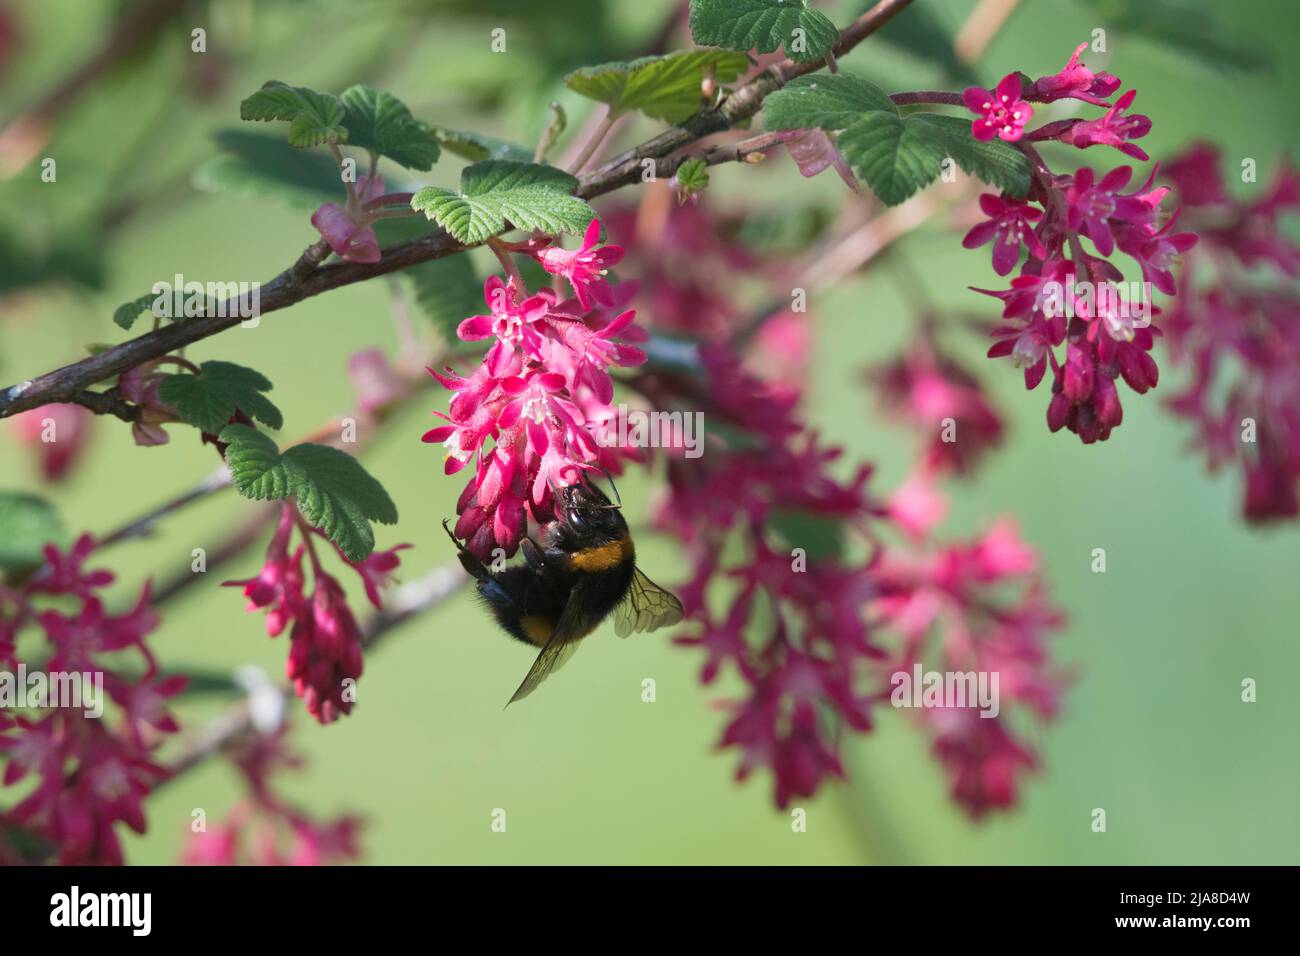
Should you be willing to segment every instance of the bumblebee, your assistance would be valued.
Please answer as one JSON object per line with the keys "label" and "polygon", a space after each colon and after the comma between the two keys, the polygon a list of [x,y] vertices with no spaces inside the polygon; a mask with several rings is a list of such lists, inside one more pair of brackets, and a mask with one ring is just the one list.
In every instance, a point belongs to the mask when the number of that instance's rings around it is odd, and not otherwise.
{"label": "bumblebee", "polygon": [[527,696],[575,653],[579,642],[614,612],[616,633],[621,637],[681,622],[683,607],[675,596],[655,584],[635,566],[635,550],[629,528],[619,509],[601,491],[584,482],[556,490],[558,519],[543,526],[541,545],[526,537],[521,545],[525,563],[493,572],[463,546],[444,521],[444,528],[457,546],[460,563],[476,580],[478,593],[501,627],[515,639],[540,649],[535,662],[506,706]]}

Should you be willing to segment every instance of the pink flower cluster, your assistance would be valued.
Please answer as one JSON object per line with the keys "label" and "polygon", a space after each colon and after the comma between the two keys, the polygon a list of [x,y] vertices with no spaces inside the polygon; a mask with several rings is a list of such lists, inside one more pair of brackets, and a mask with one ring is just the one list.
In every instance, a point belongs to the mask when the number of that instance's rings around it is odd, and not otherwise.
{"label": "pink flower cluster", "polygon": [[[26,795],[0,818],[0,831],[33,834],[49,844],[61,864],[121,864],[124,855],[114,826],[121,822],[140,834],[147,828],[142,801],[167,772],[150,759],[164,736],[179,729],[166,704],[186,687],[187,678],[162,676],[145,638],[158,626],[147,583],[133,608],[122,615],[106,612],[101,592],[115,580],[112,572],[84,568],[96,545],[89,536],[82,536],[66,553],[47,545],[44,564],[17,587],[0,587],[0,667],[12,672],[21,664],[45,675],[102,675],[103,689],[115,706],[116,719],[88,714],[89,707],[61,707],[0,714],[0,750],[7,759],[2,782],[8,788],[25,782]],[[15,644],[18,631],[32,625],[44,632],[46,656],[20,660]],[[135,656],[142,670],[132,673],[125,655]]]}
{"label": "pink flower cluster", "polygon": [[[824,445],[799,419],[798,409],[809,366],[809,315],[779,311],[765,316],[741,357],[733,340],[754,319],[739,304],[743,282],[779,285],[778,271],[734,239],[738,223],[703,204],[661,208],[649,197],[637,215],[613,213],[610,228],[640,235],[639,219],[664,215],[636,248],[642,294],[659,305],[655,316],[704,340],[693,372],[655,371],[634,376],[635,389],[656,409],[701,411],[711,425],[704,456],[693,459],[666,456],[668,486],[654,523],[683,541],[691,574],[675,587],[689,618],[676,643],[702,651],[701,682],[712,685],[722,673],[739,675],[745,695],[723,703],[728,717],[718,745],[738,755],[737,777],[768,769],[778,806],[815,793],[824,780],[843,775],[841,729],[869,732],[877,706],[888,699],[889,668],[922,641],[897,611],[907,595],[948,586],[949,595],[924,632],[956,649],[963,634],[979,637],[983,663],[1019,660],[1056,620],[1045,613],[1043,629],[1028,628],[1032,610],[1043,607],[1040,588],[1005,608],[1025,626],[1000,629],[984,614],[996,592],[1033,578],[1032,569],[1007,563],[1004,526],[977,543],[946,548],[929,543],[929,531],[942,515],[943,499],[930,483],[934,473],[967,473],[1001,437],[1001,420],[975,381],[925,337],[898,361],[870,374],[888,404],[929,436],[920,474],[887,503],[867,493],[871,467],[857,467],[844,478],[841,450]],[[991,799],[1013,746],[1022,748],[1005,722],[983,719],[963,732],[962,713],[947,713],[950,728],[935,749],[940,760],[987,786],[961,785],[957,796],[972,814],[1009,801]],[[899,529],[914,540],[897,559],[880,538],[884,529]],[[867,543],[867,558],[853,561],[846,546],[851,536]],[[1000,732],[1009,743],[980,750],[978,740]],[[943,419],[953,417],[958,441],[942,442]],[[719,589],[727,594],[722,601],[705,601]],[[893,649],[901,631],[905,648]]]}
{"label": "pink flower cluster", "polygon": [[[357,682],[363,671],[363,637],[338,580],[323,569],[313,539],[324,536],[300,518],[294,506],[285,504],[258,575],[248,580],[224,582],[226,586],[242,586],[250,610],[267,609],[266,630],[274,638],[289,627],[290,647],[285,673],[310,714],[324,725],[352,712]],[[369,601],[377,608],[383,607],[380,592],[401,561],[396,552],[411,546],[404,544],[385,551],[376,551],[363,561],[354,563],[339,553],[339,557],[361,578]],[[309,598],[303,566],[304,554],[310,563],[314,588]],[[290,552],[290,545],[295,525],[302,541]]]}
{"label": "pink flower cluster", "polygon": [[[656,521],[684,541],[693,573],[678,590],[694,629],[675,642],[705,652],[700,679],[707,685],[728,669],[747,682],[747,695],[726,705],[729,717],[719,745],[739,753],[738,780],[763,767],[771,771],[777,806],[814,794],[824,779],[843,775],[838,727],[865,733],[874,727],[873,709],[888,701],[890,674],[923,660],[928,668],[998,671],[1004,704],[1050,720],[1065,684],[1047,664],[1046,637],[1061,619],[1047,604],[1033,553],[1004,522],[971,544],[932,544],[928,531],[942,515],[943,500],[924,477],[909,492],[925,506],[912,511],[876,500],[865,491],[871,467],[859,467],[846,482],[832,476],[841,453],[818,442],[795,418],[794,397],[776,392],[744,369],[728,349],[713,345],[702,352],[706,415],[745,436],[735,447],[715,447],[700,460],[668,461],[670,499]],[[984,719],[971,709],[927,709],[921,718],[934,737],[935,753],[953,780],[953,797],[973,816],[1014,804],[1020,771],[1036,763],[1029,745],[1019,739],[1008,715]],[[839,541],[855,531],[871,545],[864,563],[848,562]],[[655,403],[669,408],[684,397],[671,382],[648,383]],[[891,524],[909,533],[913,542],[906,547],[884,546],[878,531]],[[705,602],[712,585],[729,581],[730,597],[719,606]],[[974,430],[964,433],[973,444],[981,440]],[[737,534],[744,546],[727,546]]]}
{"label": "pink flower cluster", "polygon": [[939,348],[931,335],[918,338],[904,355],[878,369],[871,370],[866,377],[876,386],[887,414],[900,416],[917,431],[928,437],[921,465],[929,475],[950,472],[960,475],[969,474],[988,451],[1000,443],[1003,432],[1002,418],[986,397],[977,379]]}
{"label": "pink flower cluster", "polygon": [[248,796],[235,805],[225,820],[199,832],[190,832],[181,860],[188,865],[318,866],[359,860],[358,836],[363,821],[349,814],[321,823],[281,798],[272,788],[271,777],[280,770],[301,768],[303,759],[285,748],[286,725],[274,732],[254,736],[242,743],[232,758],[248,789]]}
{"label": "pink flower cluster", "polygon": [[1048,604],[1034,551],[1021,541],[1014,526],[1003,520],[972,542],[944,545],[922,543],[912,549],[886,549],[873,569],[879,597],[873,604],[875,625],[902,634],[901,648],[887,663],[885,674],[911,674],[918,663],[927,671],[996,674],[998,678],[998,712],[992,717],[972,707],[925,707],[915,714],[933,738],[933,750],[950,778],[953,799],[977,819],[992,809],[1006,809],[1016,804],[1019,776],[1039,765],[1031,745],[1017,734],[1013,721],[1019,711],[1045,722],[1054,718],[1068,681],[1049,663],[1046,637],[1064,623],[1061,615]]}
{"label": "pink flower cluster", "polygon": [[1282,162],[1268,184],[1248,200],[1229,196],[1216,147],[1199,143],[1165,166],[1165,176],[1175,185],[1187,216],[1201,238],[1201,247],[1187,261],[1180,277],[1178,304],[1164,320],[1172,356],[1187,367],[1191,376],[1184,390],[1169,399],[1170,408],[1197,428],[1196,441],[1204,450],[1211,469],[1234,463],[1244,474],[1243,514],[1248,521],[1262,523],[1300,517],[1300,298],[1294,281],[1300,274],[1300,245],[1287,234],[1281,219],[1300,210],[1300,173],[1288,162]]}
{"label": "pink flower cluster", "polygon": [[463,320],[457,331],[461,340],[492,342],[480,365],[466,378],[449,369],[429,372],[452,393],[448,413],[434,413],[448,422],[425,433],[423,440],[446,448],[446,474],[455,474],[474,461],[474,474],[459,499],[455,532],[473,553],[488,561],[497,547],[512,555],[523,537],[527,516],[542,523],[550,518],[553,488],[575,483],[584,472],[605,468],[617,474],[626,452],[598,440],[614,415],[611,369],[633,367],[645,362],[645,353],[630,342],[643,341],[646,334],[634,324],[635,311],[621,311],[634,289],[628,284],[612,287],[605,275],[621,258],[624,250],[616,246],[598,247],[600,224],[593,220],[578,250],[557,249],[538,240],[500,249],[503,257],[519,252],[535,258],[546,271],[568,281],[575,296],[562,300],[549,288],[530,295],[514,268],[508,280],[495,275],[486,280],[484,294],[489,312]]}
{"label": "pink flower cluster", "polygon": [[[753,440],[733,448],[716,447],[697,460],[669,460],[668,477],[672,505],[661,508],[656,523],[681,538],[691,563],[692,575],[677,591],[695,631],[674,641],[706,652],[700,680],[711,684],[724,669],[733,669],[749,684],[747,698],[727,704],[730,719],[719,744],[741,754],[736,778],[744,779],[756,769],[771,769],[777,805],[785,807],[793,797],[812,795],[826,776],[843,776],[831,725],[823,717],[827,709],[858,732],[871,729],[870,697],[858,688],[856,675],[861,662],[885,656],[869,639],[862,611],[872,592],[869,573],[824,555],[784,521],[794,516],[805,529],[860,526],[879,510],[864,490],[872,469],[862,466],[848,482],[837,481],[830,473],[841,452],[823,446],[794,418],[794,397],[778,395],[742,367],[735,355],[721,345],[702,350],[706,418],[742,431]],[[719,614],[704,601],[711,584],[721,579],[731,582],[735,593]],[[733,532],[743,537],[746,556],[740,563],[724,564],[724,543]],[[670,408],[683,398],[669,382],[655,383],[652,400]],[[761,637],[751,633],[758,627],[757,610],[770,602],[780,608]],[[803,548],[804,555],[792,554],[791,546]]]}
{"label": "pink flower cluster", "polygon": [[[1150,353],[1159,330],[1150,321],[1159,311],[1151,301],[1151,288],[1172,296],[1176,290],[1172,272],[1173,260],[1196,244],[1194,234],[1172,232],[1177,213],[1163,221],[1161,203],[1170,189],[1154,185],[1155,170],[1139,188],[1124,193],[1133,175],[1132,167],[1120,166],[1099,176],[1087,166],[1072,174],[1055,175],[1043,165],[1035,149],[1026,150],[1036,169],[1029,199],[983,196],[980,204],[988,219],[972,228],[963,242],[969,249],[993,242],[993,265],[1000,276],[1010,273],[1026,249],[1027,258],[1007,291],[978,290],[1002,300],[1004,324],[994,329],[989,357],[1009,357],[1024,369],[1026,388],[1035,389],[1051,368],[1052,380],[1047,419],[1052,432],[1067,427],[1086,443],[1105,440],[1124,417],[1117,382],[1121,380],[1139,395],[1157,386],[1159,369]],[[1132,89],[1111,105],[1103,99],[1118,89],[1119,80],[1106,74],[1094,74],[1078,62],[1081,46],[1060,73],[1037,80],[1025,93],[1019,73],[1007,76],[999,86],[994,99],[1011,103],[1013,119],[1028,120],[1019,99],[1023,95],[1046,102],[1068,96],[1108,108],[1100,119],[1054,122],[1024,135],[1027,140],[1056,140],[1084,148],[1105,144],[1142,160],[1148,156],[1130,142],[1147,134],[1151,124],[1147,117],[1124,115],[1134,96]],[[967,90],[966,104],[985,117],[972,125],[977,137],[996,119],[1004,139],[1020,140],[1022,131],[981,98],[990,91]],[[1146,292],[1126,299],[1119,286],[1124,272],[1109,259],[1118,249],[1139,264]]]}

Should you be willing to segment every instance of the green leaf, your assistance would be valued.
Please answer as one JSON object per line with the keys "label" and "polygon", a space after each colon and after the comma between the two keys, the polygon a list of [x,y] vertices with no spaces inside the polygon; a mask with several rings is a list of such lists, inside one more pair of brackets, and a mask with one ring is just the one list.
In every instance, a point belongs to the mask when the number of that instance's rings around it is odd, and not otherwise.
{"label": "green leaf", "polygon": [[719,46],[744,52],[753,49],[760,53],[771,53],[784,44],[786,56],[798,61],[823,60],[838,38],[838,30],[824,14],[808,7],[808,0],[690,0],[690,30],[696,43],[708,46]]}
{"label": "green leaf", "polygon": [[341,97],[345,110],[343,121],[347,128],[349,145],[362,148],[389,158],[405,167],[426,171],[439,159],[440,149],[431,127],[414,119],[406,106],[391,94],[355,84],[344,92]]}
{"label": "green leaf", "polygon": [[892,100],[879,87],[856,75],[841,73],[830,75],[817,75],[798,77],[781,89],[773,92],[765,99],[763,107],[764,127],[771,131],[816,128],[832,131],[846,128],[867,112],[877,111],[898,112]]}
{"label": "green leaf", "polygon": [[685,161],[678,168],[674,177],[674,182],[678,195],[679,203],[684,203],[699,196],[707,187],[709,183],[708,167],[704,160],[697,157]]}
{"label": "green leaf", "polygon": [[608,104],[612,115],[638,110],[655,119],[678,124],[696,113],[704,105],[701,84],[710,69],[719,83],[731,82],[748,69],[749,61],[743,53],[720,50],[698,50],[642,58],[628,62],[613,62],[577,70],[564,78],[568,88],[586,97]]}
{"label": "green leaf", "polygon": [[219,433],[238,409],[250,417],[276,430],[284,426],[281,411],[261,393],[272,389],[272,383],[253,369],[222,361],[206,361],[200,366],[201,374],[170,374],[163,377],[158,394],[164,403],[174,406],[183,419],[203,431],[214,434]]}
{"label": "green leaf", "polygon": [[380,483],[351,456],[339,449],[317,444],[300,444],[281,453],[273,440],[247,425],[226,425],[218,439],[227,444],[226,459],[239,494],[254,500],[294,500],[305,518],[334,542],[350,561],[363,561],[374,549],[374,536],[370,520],[392,525],[398,518],[396,507]]}
{"label": "green leaf", "polygon": [[933,129],[946,151],[964,171],[1019,198],[1023,198],[1029,190],[1032,174],[1030,163],[1024,153],[1009,144],[999,140],[984,142],[973,139],[970,119],[931,113],[918,113],[908,117],[906,122],[911,126],[925,126]]}
{"label": "green leaf", "polygon": [[484,311],[483,284],[467,255],[453,255],[425,262],[403,271],[412,284],[418,306],[439,331],[448,344],[457,344],[456,328],[464,318]]}
{"label": "green leaf", "polygon": [[125,330],[129,330],[142,314],[152,314],[152,306],[158,295],[150,293],[119,306],[113,313],[113,322]]}
{"label": "green leaf", "polygon": [[342,143],[348,140],[348,129],[343,124],[345,109],[340,99],[332,94],[291,86],[275,80],[268,82],[256,93],[245,99],[240,106],[241,119],[256,121],[290,121],[289,144],[298,147],[309,147],[332,141]]}
{"label": "green leaf", "polygon": [[533,158],[533,151],[522,146],[493,137],[468,131],[460,131],[434,127],[432,132],[443,148],[472,162],[479,162],[490,159],[523,162],[531,162]]}
{"label": "green leaf", "polygon": [[462,172],[461,192],[434,186],[424,187],[412,197],[411,206],[436,222],[458,241],[467,245],[477,244],[505,230],[508,223],[515,228],[557,234],[583,232],[596,215],[588,204],[570,194],[577,184],[577,179],[560,170],[539,164],[487,160],[468,167]]}
{"label": "green leaf", "polygon": [[938,134],[933,127],[917,123],[889,112],[878,111],[867,114],[850,126],[840,135],[837,145],[852,169],[865,180],[879,198],[888,205],[899,204],[938,176],[946,153]]}
{"label": "green leaf", "polygon": [[61,520],[53,505],[39,496],[0,490],[0,570],[10,571],[30,568],[43,563],[42,549],[47,544],[62,545],[67,537]]}
{"label": "green leaf", "polygon": [[328,155],[293,148],[281,139],[260,133],[226,130],[215,135],[220,153],[203,162],[195,172],[192,181],[196,188],[208,193],[233,195],[253,199],[276,199],[296,208],[313,210],[325,202],[340,200],[344,191],[339,168]]}

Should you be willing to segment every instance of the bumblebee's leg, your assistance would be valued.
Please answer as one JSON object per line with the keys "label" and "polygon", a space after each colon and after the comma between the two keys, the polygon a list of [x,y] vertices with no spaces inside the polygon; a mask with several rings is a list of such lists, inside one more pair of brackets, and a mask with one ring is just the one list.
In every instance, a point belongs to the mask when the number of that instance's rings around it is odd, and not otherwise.
{"label": "bumblebee's leg", "polygon": [[521,548],[526,561],[527,565],[535,569],[539,569],[544,566],[543,549],[530,537],[525,537],[521,543]]}
{"label": "bumblebee's leg", "polygon": [[458,558],[466,572],[481,582],[490,576],[488,571],[481,561],[466,548],[460,540],[456,538],[448,526],[447,521],[443,520],[443,528],[456,546],[458,551]]}

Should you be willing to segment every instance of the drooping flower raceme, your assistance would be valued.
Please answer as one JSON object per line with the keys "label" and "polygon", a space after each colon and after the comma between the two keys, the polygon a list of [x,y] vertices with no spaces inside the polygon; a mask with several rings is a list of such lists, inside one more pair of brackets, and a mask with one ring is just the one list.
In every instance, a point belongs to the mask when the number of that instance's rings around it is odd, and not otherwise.
{"label": "drooping flower raceme", "polygon": [[[286,674],[309,713],[323,725],[351,712],[356,699],[356,682],[362,674],[363,637],[338,580],[323,569],[313,538],[325,536],[299,519],[294,504],[284,504],[261,571],[249,580],[225,582],[227,586],[240,586],[248,600],[248,610],[267,609],[266,630],[272,638],[289,628],[290,649],[286,662]],[[339,558],[361,577],[369,601],[381,609],[380,591],[400,562],[396,552],[410,546],[401,545],[386,551],[376,551],[361,562],[353,562],[338,552]],[[306,555],[312,572],[313,591],[308,597],[303,564]],[[291,539],[296,526],[302,535],[301,543],[290,552]]]}
{"label": "drooping flower raceme", "polygon": [[[30,707],[7,713],[0,704],[0,749],[7,757],[2,786],[23,788],[24,796],[0,818],[0,859],[15,853],[22,862],[33,862],[12,845],[16,836],[26,834],[23,845],[45,841],[62,864],[120,865],[124,860],[116,825],[121,822],[140,834],[147,829],[142,801],[168,773],[151,758],[165,736],[179,730],[167,704],[187,686],[186,677],[162,677],[146,638],[159,625],[146,583],[132,609],[118,615],[106,609],[102,592],[114,579],[113,573],[84,567],[97,548],[90,536],[82,536],[65,552],[47,545],[44,564],[17,588],[0,587],[0,666],[10,671],[21,665],[47,676],[46,695],[54,695],[55,675],[98,681],[116,709],[115,720],[105,712],[95,713],[87,683],[80,682],[80,706],[70,706],[67,700],[26,701]],[[42,657],[19,657],[15,639],[23,628],[38,628],[45,636]]]}
{"label": "drooping flower raceme", "polygon": [[[980,204],[989,219],[973,228],[964,242],[969,247],[994,242],[994,268],[1001,276],[1011,272],[1025,247],[1027,255],[1009,290],[984,292],[1002,300],[1004,324],[993,329],[989,357],[1009,357],[1024,370],[1027,389],[1037,387],[1050,367],[1052,396],[1046,417],[1051,431],[1067,428],[1087,443],[1106,439],[1124,417],[1117,383],[1120,379],[1140,394],[1158,385],[1158,369],[1151,352],[1159,329],[1151,320],[1160,310],[1152,303],[1152,288],[1169,295],[1175,291],[1171,268],[1175,259],[1195,244],[1194,234],[1173,232],[1177,212],[1165,220],[1161,205],[1169,189],[1154,185],[1156,170],[1135,191],[1125,192],[1134,170],[1122,165],[1099,175],[1089,166],[1070,174],[1051,174],[1030,149],[1030,157],[1037,166],[1028,202],[1008,197],[983,197]],[[1061,73],[1035,81],[1025,95],[1047,102],[1069,97],[1107,108],[1100,119],[1059,121],[1025,133],[1028,140],[1056,140],[1080,147],[1109,146],[1143,160],[1147,154],[1131,143],[1151,129],[1148,117],[1125,114],[1136,93],[1130,89],[1111,106],[1103,98],[1118,89],[1118,79],[1086,70],[1079,62],[1080,47]],[[1109,259],[1117,250],[1131,257],[1141,269],[1144,285],[1139,293],[1126,295],[1119,284],[1124,272]],[[999,103],[1021,88],[1017,74],[1011,74],[995,99]],[[975,100],[996,106],[968,89],[966,103],[979,113]],[[988,119],[975,121],[973,133],[988,136]]]}
{"label": "drooping flower raceme", "polygon": [[315,866],[354,861],[359,857],[358,835],[363,821],[350,813],[326,822],[317,821],[274,791],[271,777],[280,770],[301,768],[304,760],[285,747],[286,724],[276,730],[257,734],[241,743],[231,757],[249,792],[221,822],[210,823],[204,831],[189,833],[181,861],[191,865]]}
{"label": "drooping flower raceme", "polygon": [[588,472],[604,468],[618,474],[625,452],[601,442],[600,425],[613,416],[611,370],[636,366],[645,362],[645,353],[633,343],[645,335],[634,323],[635,311],[622,309],[634,287],[609,285],[606,270],[622,258],[622,247],[597,245],[601,227],[593,220],[578,251],[563,250],[530,241],[502,253],[520,252],[536,258],[546,270],[568,280],[576,296],[562,300],[549,288],[529,295],[519,278],[488,277],[483,293],[489,312],[465,319],[457,330],[464,341],[492,341],[484,359],[467,378],[449,369],[430,372],[452,395],[447,413],[434,412],[448,422],[425,433],[424,442],[441,444],[446,450],[445,472],[456,473],[473,463],[474,474],[460,497],[455,533],[475,554],[488,561],[497,547],[512,555],[524,534],[527,518],[543,523],[551,515],[553,489],[571,484]]}
{"label": "drooping flower raceme", "polygon": [[[1211,470],[1232,464],[1243,472],[1243,516],[1256,524],[1300,518],[1300,299],[1294,279],[1300,275],[1300,245],[1289,237],[1282,218],[1300,211],[1300,174],[1293,165],[1283,164],[1273,179],[1249,200],[1229,197],[1216,148],[1199,143],[1163,167],[1206,250],[1191,255],[1179,281],[1178,297],[1165,322],[1174,360],[1185,364],[1190,374],[1185,388],[1167,401],[1174,413],[1192,423]],[[1173,244],[1178,236],[1166,236],[1157,241]]]}

